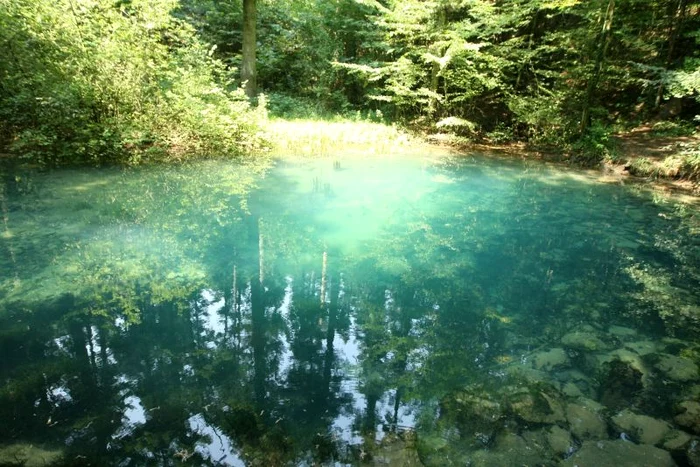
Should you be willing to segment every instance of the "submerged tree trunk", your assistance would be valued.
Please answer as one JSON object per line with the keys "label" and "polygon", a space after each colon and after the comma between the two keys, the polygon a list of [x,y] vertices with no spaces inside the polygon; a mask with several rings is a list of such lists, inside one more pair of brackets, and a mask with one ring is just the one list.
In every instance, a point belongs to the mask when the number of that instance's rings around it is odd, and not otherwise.
{"label": "submerged tree trunk", "polygon": [[259,265],[258,280],[251,279],[251,344],[253,352],[254,370],[254,395],[259,408],[264,406],[266,390],[265,389],[265,383],[267,379],[267,355],[265,341],[265,314],[264,295],[265,291],[263,283],[264,279],[263,269],[264,263],[263,240],[263,236],[260,229],[261,224],[260,219],[253,218],[253,224],[257,230],[258,242],[258,261]]}
{"label": "submerged tree trunk", "polygon": [[605,59],[605,55],[610,41],[610,36],[614,14],[615,4],[615,0],[609,0],[606,11],[601,32],[599,37],[594,68],[592,75],[589,80],[583,105],[583,109],[580,126],[580,131],[582,135],[587,129],[589,125],[591,103],[594,92],[598,84],[600,77],[603,63]]}
{"label": "submerged tree trunk", "polygon": [[244,84],[245,93],[250,98],[256,97],[257,89],[256,58],[256,0],[243,0],[243,26],[241,80]]}

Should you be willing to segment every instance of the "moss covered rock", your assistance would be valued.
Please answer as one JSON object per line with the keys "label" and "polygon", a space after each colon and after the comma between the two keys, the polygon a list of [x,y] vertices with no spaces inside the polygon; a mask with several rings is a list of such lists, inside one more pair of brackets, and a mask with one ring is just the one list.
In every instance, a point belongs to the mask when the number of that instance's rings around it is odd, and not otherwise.
{"label": "moss covered rock", "polygon": [[475,448],[481,447],[491,441],[498,430],[502,428],[505,415],[503,405],[498,401],[493,399],[491,394],[479,386],[473,386],[444,398],[441,404],[442,416],[454,422],[460,431],[462,439],[468,440],[471,446]]}
{"label": "moss covered rock", "polygon": [[644,444],[656,445],[662,442],[671,431],[673,427],[665,421],[656,419],[645,415],[635,413],[628,409],[626,409],[611,418],[611,423],[619,433],[624,433],[629,436],[635,441]]}
{"label": "moss covered rock", "polygon": [[683,427],[688,429],[694,433],[700,434],[700,403],[696,401],[682,401],[676,408],[678,413],[674,418],[674,422]]}
{"label": "moss covered rock", "polygon": [[566,408],[566,415],[571,433],[577,438],[581,440],[603,439],[607,438],[607,426],[603,415],[604,407],[594,401],[587,399],[581,399],[576,402],[568,404]]}
{"label": "moss covered rock", "polygon": [[569,365],[569,359],[563,348],[554,348],[547,351],[538,352],[532,355],[531,359],[533,367],[538,370],[551,371],[556,369],[563,368]]}
{"label": "moss covered rock", "polygon": [[508,395],[508,407],[512,413],[525,422],[551,424],[565,421],[564,409],[561,398],[561,394],[553,388],[542,385],[537,385],[532,387],[518,388]]}
{"label": "moss covered rock", "polygon": [[654,367],[662,373],[669,379],[678,382],[685,382],[700,380],[700,375],[698,371],[698,367],[692,360],[685,358],[667,354],[661,354],[657,362]]}
{"label": "moss covered rock", "polygon": [[585,441],[581,448],[561,465],[567,466],[590,467],[620,467],[624,466],[637,467],[672,467],[676,465],[669,452],[646,444],[638,445],[628,441],[621,440],[607,441]]}
{"label": "moss covered rock", "polygon": [[562,337],[561,342],[563,346],[577,351],[592,352],[606,350],[610,347],[593,332],[585,331],[577,331],[566,334]]}

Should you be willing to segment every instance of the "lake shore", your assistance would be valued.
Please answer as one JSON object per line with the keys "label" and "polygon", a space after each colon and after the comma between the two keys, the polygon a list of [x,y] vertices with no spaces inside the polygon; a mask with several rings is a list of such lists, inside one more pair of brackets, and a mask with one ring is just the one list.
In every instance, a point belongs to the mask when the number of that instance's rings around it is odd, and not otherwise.
{"label": "lake shore", "polygon": [[[700,182],[694,174],[684,173],[679,166],[682,162],[680,151],[683,147],[700,143],[699,136],[655,136],[647,126],[635,130],[613,136],[614,157],[601,161],[599,165],[588,169],[601,172],[601,181],[608,183],[624,183],[645,185],[657,191],[695,196],[700,195]],[[455,144],[450,138],[439,135],[429,135],[424,138],[431,144],[459,152],[473,151],[524,160],[534,160],[565,165],[574,165],[567,155],[554,148],[534,148],[522,142],[493,143],[475,142]]]}

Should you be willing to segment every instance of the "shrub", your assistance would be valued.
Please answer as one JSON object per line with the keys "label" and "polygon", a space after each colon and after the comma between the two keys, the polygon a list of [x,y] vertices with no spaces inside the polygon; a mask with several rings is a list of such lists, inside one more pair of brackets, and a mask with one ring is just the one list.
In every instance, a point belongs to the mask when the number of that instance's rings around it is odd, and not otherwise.
{"label": "shrub", "polygon": [[0,62],[0,117],[11,155],[45,164],[84,163],[137,163],[157,159],[180,159],[216,155],[238,155],[262,144],[256,127],[261,113],[251,110],[241,92],[228,90],[228,79],[224,65],[212,59],[210,50],[197,40],[192,28],[171,16],[170,12],[178,3],[174,0],[115,2],[108,0],[17,0],[3,3],[6,7],[0,10]]}

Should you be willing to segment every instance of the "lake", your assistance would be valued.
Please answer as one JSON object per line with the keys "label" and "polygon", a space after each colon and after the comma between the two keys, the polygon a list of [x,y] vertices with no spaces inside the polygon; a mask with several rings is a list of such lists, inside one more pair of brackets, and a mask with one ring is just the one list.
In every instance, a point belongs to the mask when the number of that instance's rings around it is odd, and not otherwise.
{"label": "lake", "polygon": [[598,175],[544,164],[478,156],[405,156],[284,159],[268,170],[213,161],[167,168],[56,170],[4,169],[0,196],[0,465],[372,465],[481,466],[534,465],[700,465],[700,220],[697,200],[676,198],[621,183],[600,183]]}

